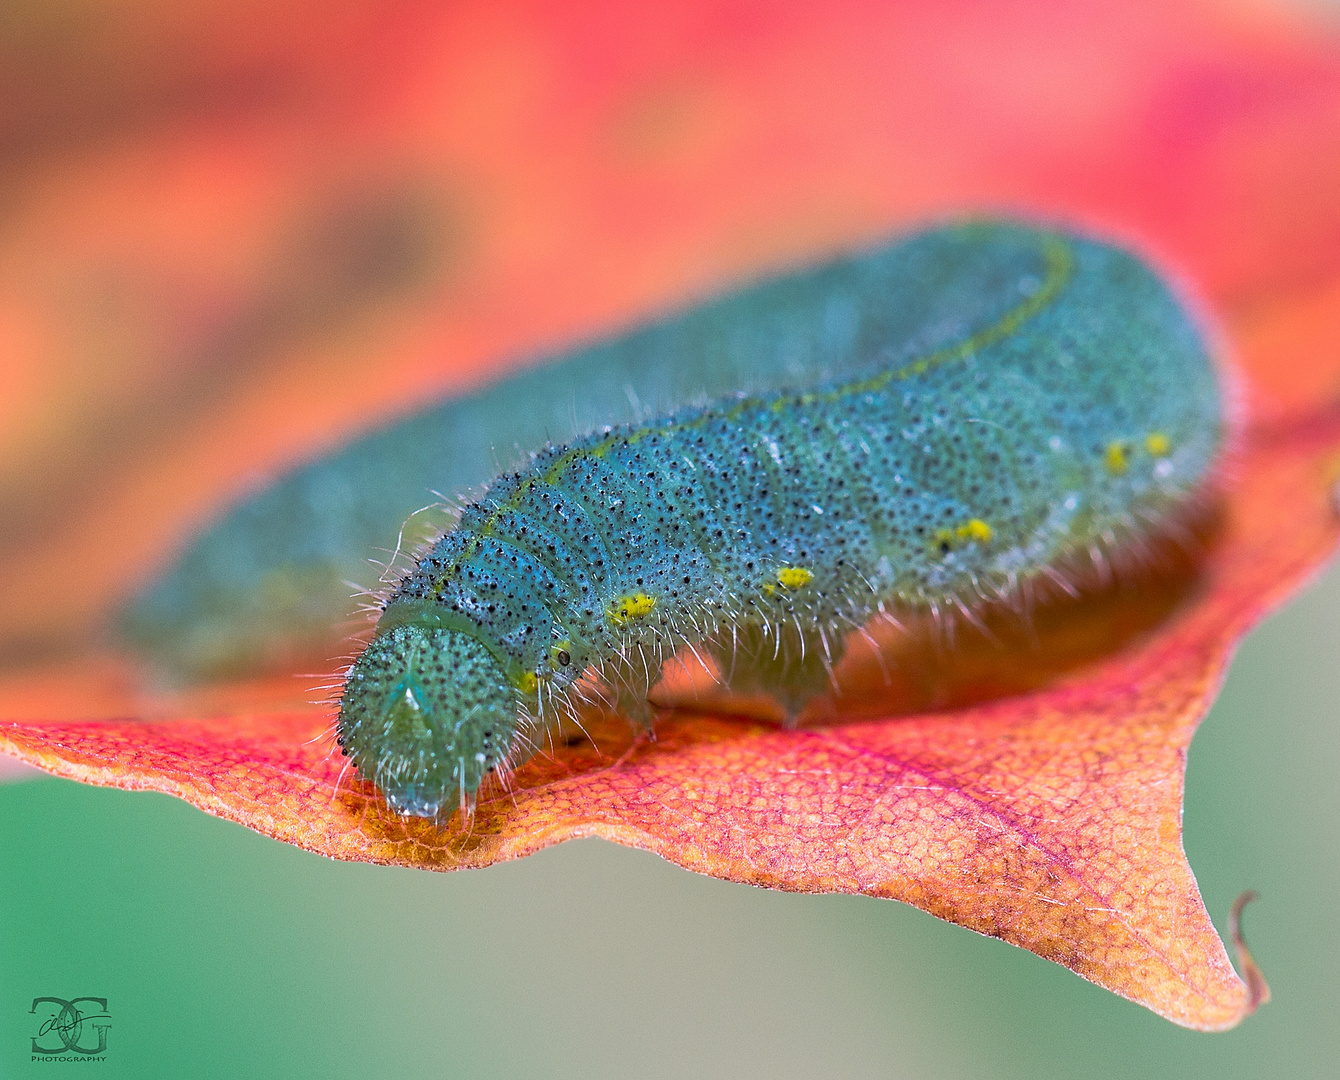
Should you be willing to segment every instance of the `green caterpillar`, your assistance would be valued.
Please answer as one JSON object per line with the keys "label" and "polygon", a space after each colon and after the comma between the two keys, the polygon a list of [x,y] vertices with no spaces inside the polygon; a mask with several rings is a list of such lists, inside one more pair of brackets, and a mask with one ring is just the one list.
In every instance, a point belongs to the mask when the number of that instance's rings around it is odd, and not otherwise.
{"label": "green caterpillar", "polygon": [[[350,581],[366,588],[377,584],[368,562],[430,538],[437,513],[416,514],[438,491],[451,495],[485,485],[504,463],[550,442],[563,443],[611,423],[634,422],[735,393],[807,388],[826,380],[858,376],[885,354],[895,364],[954,343],[971,327],[991,321],[1003,289],[1013,289],[1031,257],[1027,230],[974,233],[940,230],[909,236],[873,256],[839,261],[782,276],[541,363],[477,392],[445,402],[364,437],[291,473],[233,508],[188,546],[171,568],[145,587],[120,615],[118,631],[162,673],[177,681],[304,664],[329,657],[349,631]],[[872,308],[872,295],[889,299]]]}
{"label": "green caterpillar", "polygon": [[[1156,531],[1202,492],[1225,437],[1219,381],[1194,324],[1163,282],[1132,254],[1089,239],[994,222],[927,231],[899,243],[764,283],[642,332],[646,362],[703,367],[721,344],[736,359],[735,384],[765,387],[637,423],[610,426],[535,453],[523,468],[495,479],[387,594],[375,636],[348,672],[337,726],[341,748],[398,812],[442,820],[471,803],[489,773],[523,763],[554,725],[573,715],[590,687],[601,687],[636,723],[651,723],[647,697],[667,660],[688,647],[713,657],[731,690],[768,692],[794,717],[828,684],[849,635],[896,610],[972,608],[1016,593],[1034,578],[1063,576],[1080,559],[1102,560]],[[764,377],[749,379],[750,351],[757,352]]]}

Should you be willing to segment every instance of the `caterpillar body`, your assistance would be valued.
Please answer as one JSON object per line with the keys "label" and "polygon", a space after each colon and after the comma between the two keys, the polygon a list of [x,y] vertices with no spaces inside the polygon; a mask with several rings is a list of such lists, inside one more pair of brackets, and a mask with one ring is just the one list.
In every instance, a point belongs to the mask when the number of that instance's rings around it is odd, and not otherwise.
{"label": "caterpillar body", "polygon": [[772,694],[792,719],[826,686],[850,636],[893,610],[971,608],[1015,593],[1032,579],[1060,574],[1080,556],[1133,543],[1190,504],[1204,487],[1224,436],[1217,375],[1194,324],[1163,282],[1133,255],[1094,240],[1006,224],[981,224],[926,232],[919,241],[933,252],[918,287],[953,291],[972,272],[973,301],[940,323],[887,333],[901,297],[876,270],[906,247],[884,248],[788,279],[823,289],[825,303],[808,309],[850,345],[841,377],[800,379],[798,387],[732,396],[643,422],[611,426],[535,453],[525,467],[494,480],[387,595],[373,639],[348,672],[337,725],[340,748],[400,814],[444,819],[472,802],[490,772],[519,765],[542,743],[546,729],[574,715],[586,686],[602,685],[634,723],[652,723],[647,698],[666,661],[685,649],[711,655],[731,690]]}
{"label": "caterpillar body", "polygon": [[922,230],[871,252],[780,275],[524,367],[516,374],[394,422],[293,471],[235,505],[189,544],[172,566],[142,589],[118,616],[118,634],[172,681],[226,675],[327,658],[348,632],[350,582],[372,587],[368,560],[430,539],[435,513],[419,513],[434,492],[456,493],[479,488],[498,473],[500,465],[551,442],[564,443],[610,424],[637,422],[736,393],[805,389],[829,379],[855,378],[881,363],[895,366],[946,347],[995,320],[1019,298],[1016,285],[1041,272],[1035,235],[1025,228]]}

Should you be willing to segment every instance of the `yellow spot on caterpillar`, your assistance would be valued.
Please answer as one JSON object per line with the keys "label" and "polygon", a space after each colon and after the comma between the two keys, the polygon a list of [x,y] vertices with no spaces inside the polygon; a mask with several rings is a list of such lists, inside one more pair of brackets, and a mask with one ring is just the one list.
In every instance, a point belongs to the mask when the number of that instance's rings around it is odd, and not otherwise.
{"label": "yellow spot on caterpillar", "polygon": [[1104,460],[1108,472],[1114,475],[1120,475],[1126,472],[1129,464],[1127,447],[1121,442],[1112,442],[1107,447]]}
{"label": "yellow spot on caterpillar", "polygon": [[783,567],[777,573],[778,582],[785,588],[790,589],[800,588],[809,583],[814,577],[812,571],[803,567]]}
{"label": "yellow spot on caterpillar", "polygon": [[992,527],[980,518],[974,518],[953,529],[944,528],[937,530],[934,536],[935,545],[941,552],[946,554],[951,550],[969,542],[976,542],[983,545],[990,542],[994,534]]}
{"label": "yellow spot on caterpillar", "polygon": [[1168,456],[1171,448],[1171,442],[1167,435],[1158,432],[1148,434],[1145,440],[1145,447],[1149,454],[1155,457],[1162,458]]}
{"label": "yellow spot on caterpillar", "polygon": [[616,625],[621,625],[633,619],[639,619],[650,613],[656,607],[656,598],[643,592],[637,592],[620,597],[608,605],[606,612],[607,619]]}
{"label": "yellow spot on caterpillar", "polygon": [[525,694],[533,694],[538,690],[539,680],[537,676],[534,672],[527,671],[521,673],[515,680],[515,684],[520,691]]}
{"label": "yellow spot on caterpillar", "polygon": [[985,544],[991,540],[993,533],[992,528],[981,519],[973,518],[965,524],[958,527],[956,531],[957,537],[962,540],[970,540]]}

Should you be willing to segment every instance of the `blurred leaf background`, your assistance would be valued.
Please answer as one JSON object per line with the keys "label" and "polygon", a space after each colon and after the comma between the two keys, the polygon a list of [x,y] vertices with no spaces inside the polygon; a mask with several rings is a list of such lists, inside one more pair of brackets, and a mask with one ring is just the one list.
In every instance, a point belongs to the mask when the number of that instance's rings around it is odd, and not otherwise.
{"label": "blurred leaf background", "polygon": [[[1128,232],[1186,271],[1227,321],[1242,351],[1306,330],[1308,348],[1340,348],[1340,97],[1340,15],[1332,5],[1255,0],[1191,3],[681,4],[645,11],[593,4],[48,1],[0,10],[0,658],[13,670],[57,657],[96,634],[102,614],[223,502],[344,435],[561,342],[766,266],[885,233],[903,223],[967,208],[1027,207]],[[1209,1038],[1180,1030],[1038,959],[878,900],[773,894],[691,876],[644,854],[584,840],[487,872],[434,875],[323,861],[156,796],[96,790],[46,778],[0,786],[0,1075],[26,1071],[33,996],[107,995],[114,1020],[105,1075],[983,1076],[1329,1075],[1340,1053],[1336,711],[1340,578],[1336,573],[1248,641],[1189,758],[1185,845],[1216,917],[1248,885],[1266,897],[1246,918],[1276,1000],[1235,1032]]]}

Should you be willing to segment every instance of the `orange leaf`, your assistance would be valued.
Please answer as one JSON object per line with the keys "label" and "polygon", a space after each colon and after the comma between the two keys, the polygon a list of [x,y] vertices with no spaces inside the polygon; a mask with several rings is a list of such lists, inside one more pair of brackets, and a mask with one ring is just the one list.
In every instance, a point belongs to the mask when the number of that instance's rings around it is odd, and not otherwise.
{"label": "orange leaf", "polygon": [[[118,131],[112,145],[31,157],[32,185],[0,263],[26,270],[0,279],[0,329],[16,340],[17,379],[39,384],[53,356],[65,372],[0,429],[22,452],[0,471],[0,500],[17,526],[0,540],[4,623],[40,657],[0,682],[0,749],[49,771],[93,783],[165,791],[269,835],[331,856],[444,869],[479,866],[592,833],[654,851],[690,869],[771,887],[886,895],[1033,950],[1182,1024],[1211,1030],[1236,1024],[1261,998],[1232,972],[1181,850],[1184,753],[1241,634],[1319,565],[1340,537],[1332,496],[1340,461],[1340,354],[1334,349],[1340,258],[1340,55],[1296,26],[1244,14],[1122,5],[1077,15],[1068,4],[967,13],[930,3],[890,11],[853,4],[775,12],[764,29],[692,4],[653,14],[613,10],[579,18],[480,3],[385,34],[386,65],[345,66],[382,22],[374,10],[314,51],[299,76],[319,106],[298,114],[269,100]],[[1251,415],[1211,551],[1182,604],[1146,635],[1158,597],[1062,608],[1052,645],[1080,634],[1123,647],[1087,667],[1034,650],[981,661],[967,645],[949,679],[953,707],[927,713],[908,689],[901,714],[799,732],[709,715],[675,714],[644,744],[616,720],[524,767],[512,789],[483,799],[469,828],[400,820],[332,754],[328,713],[290,680],[150,694],[126,662],[88,643],[105,608],[182,529],[242,483],[359,423],[502,366],[491,358],[627,315],[778,258],[820,250],[941,211],[986,203],[1019,205],[1134,233],[1184,271],[1216,308],[1242,356]],[[322,259],[285,241],[296,220],[333,220],[366,195],[407,190],[429,190],[425,221],[458,214],[459,246],[382,285],[321,279]],[[59,285],[110,264],[127,280],[120,381],[98,383],[78,348],[107,340],[107,324],[71,325]],[[199,407],[235,379],[242,390],[215,416]],[[450,211],[433,201],[455,183],[472,194]]]}

